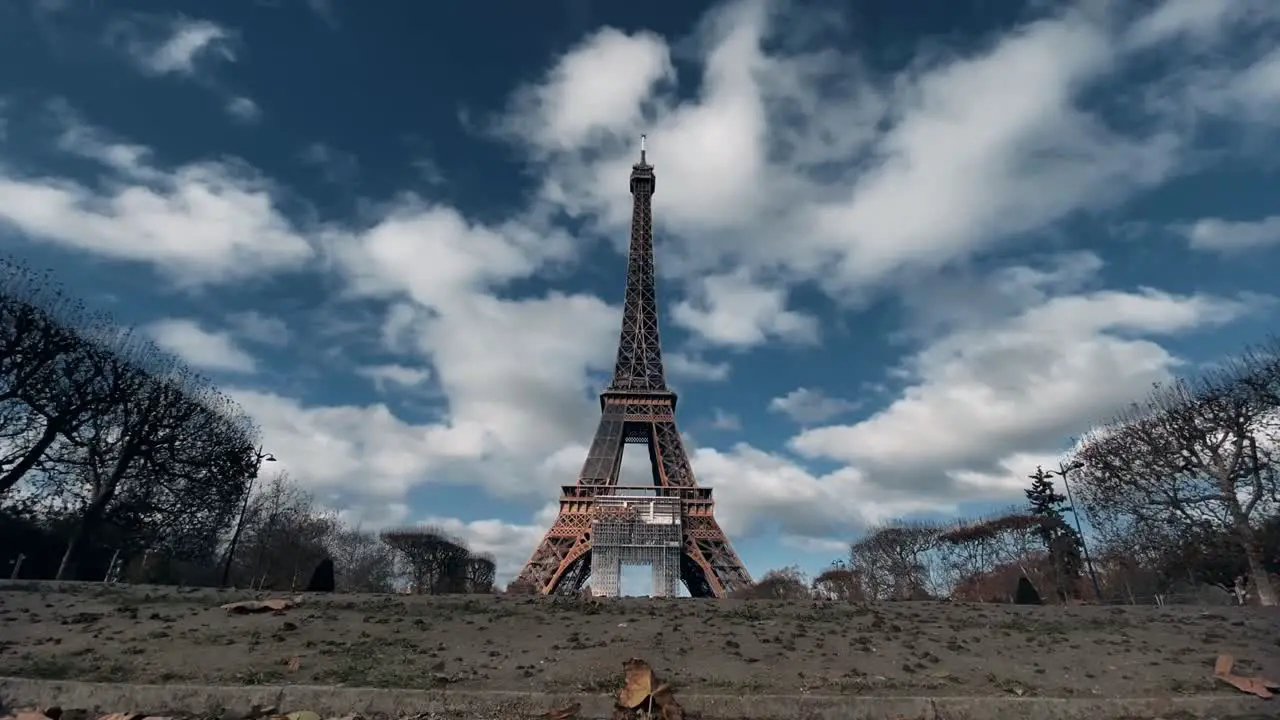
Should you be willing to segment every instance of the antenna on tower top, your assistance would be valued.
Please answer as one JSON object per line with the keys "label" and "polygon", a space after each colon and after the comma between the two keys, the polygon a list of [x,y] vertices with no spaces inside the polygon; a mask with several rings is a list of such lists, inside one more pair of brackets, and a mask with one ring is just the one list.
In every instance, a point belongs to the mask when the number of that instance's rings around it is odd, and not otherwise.
{"label": "antenna on tower top", "polygon": [[646,144],[647,134],[640,134],[640,164],[642,165],[646,164]]}

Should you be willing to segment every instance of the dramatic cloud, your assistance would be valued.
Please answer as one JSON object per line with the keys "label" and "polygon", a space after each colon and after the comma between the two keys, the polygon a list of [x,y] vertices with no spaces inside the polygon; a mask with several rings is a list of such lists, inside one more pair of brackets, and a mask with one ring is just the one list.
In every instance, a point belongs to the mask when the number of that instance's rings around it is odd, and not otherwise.
{"label": "dramatic cloud", "polygon": [[197,162],[166,170],[152,163],[149,150],[142,146],[104,140],[96,129],[73,122],[58,143],[63,150],[92,160],[101,167],[99,183],[79,182],[64,178],[31,176],[0,163],[0,222],[33,240],[118,259],[149,263],[183,285],[192,286],[238,280],[302,266],[314,257],[314,250],[276,206],[272,184],[246,165],[228,161]]}
{"label": "dramatic cloud", "polygon": [[207,371],[245,373],[253,373],[258,365],[252,356],[236,344],[228,333],[219,331],[210,331],[203,328],[197,322],[187,319],[169,319],[152,323],[146,329],[158,346],[180,358],[194,368]]}
{"label": "dramatic cloud", "polygon": [[[740,0],[713,9],[688,38],[602,27],[528,72],[484,128],[516,149],[536,187],[514,207],[467,204],[449,181],[462,173],[418,160],[427,194],[360,195],[351,217],[331,217],[301,202],[243,162],[223,159],[166,165],[146,146],[112,139],[67,115],[57,149],[92,172],[30,171],[7,153],[0,164],[0,223],[26,241],[150,265],[189,291],[214,292],[229,283],[310,270],[306,299],[321,294],[337,309],[326,357],[341,357],[359,392],[412,393],[426,412],[411,422],[383,404],[343,405],[351,377],[322,379],[335,393],[242,387],[233,393],[258,421],[281,466],[352,518],[374,525],[424,521],[439,525],[498,557],[501,573],[513,572],[554,517],[556,488],[576,478],[599,411],[594,395],[611,372],[621,310],[586,290],[584,259],[604,238],[620,249],[632,209],[626,179],[643,131],[656,169],[657,269],[674,292],[663,294],[667,368],[674,384],[759,379],[756,359],[784,344],[802,345],[804,359],[786,396],[717,397],[681,420],[745,442],[713,448],[687,440],[698,479],[715,488],[719,519],[734,537],[774,532],[791,547],[830,552],[867,522],[1017,497],[1031,466],[1049,463],[1068,439],[1179,369],[1181,360],[1160,343],[1243,316],[1256,299],[1110,285],[1105,262],[1063,222],[1115,210],[1137,194],[1230,156],[1234,146],[1208,157],[1196,143],[1207,122],[1228,124],[1223,136],[1258,139],[1280,110],[1280,53],[1271,45],[1233,42],[1248,23],[1270,28],[1275,2],[1175,0],[1136,7],[1110,2],[1071,3],[976,42],[918,53],[894,69],[863,61],[861,45],[813,31],[820,21],[784,1]],[[150,327],[159,341],[202,367],[248,372],[256,365],[235,340],[273,356],[310,338],[282,312],[227,314],[225,333],[174,319]],[[882,405],[863,407],[838,397],[855,393],[822,376],[823,355],[874,302],[903,310],[903,322],[884,331],[902,365],[884,370]],[[183,20],[161,32],[121,31],[120,43],[147,74],[194,77],[216,59],[234,60],[235,34],[210,22]],[[1262,249],[1280,237],[1276,217],[1244,222],[1209,218],[1178,228],[1195,250]],[[411,489],[462,485],[520,505],[533,516],[496,519],[409,506]],[[317,132],[284,152],[345,189],[359,175],[375,187],[376,155],[352,144],[360,157],[314,141]],[[757,437],[747,414],[766,408],[805,426],[793,437]],[[224,92],[227,113],[246,121],[258,117],[256,102]],[[1123,84],[1123,112],[1102,102]],[[627,462],[627,478],[640,478],[644,467]],[[1232,217],[1232,208],[1193,209]],[[310,2],[323,18],[332,5]]]}
{"label": "dramatic cloud", "polygon": [[[705,59],[699,96],[684,103],[651,91],[639,72],[626,108],[653,106],[647,122],[658,179],[656,220],[672,232],[661,267],[689,280],[692,297],[675,318],[717,342],[738,342],[770,334],[750,321],[788,316],[786,287],[753,287],[760,271],[783,271],[785,276],[817,280],[836,296],[910,268],[939,266],[1084,209],[1114,202],[1171,174],[1180,144],[1168,133],[1121,134],[1079,104],[1079,96],[1114,68],[1121,53],[1104,22],[1074,11],[1036,22],[952,62],[921,64],[888,83],[876,82],[851,55],[789,51],[785,43],[762,49],[780,31],[785,13],[767,13],[765,3],[741,2],[719,9],[700,38]],[[585,147],[526,133],[538,157],[547,157],[544,196],[575,213],[589,212],[606,232],[619,232],[628,218],[629,198],[617,189],[635,155],[634,146],[601,136]],[[576,107],[517,105],[507,124],[549,126],[558,118],[596,112],[592,93],[567,91],[564,77],[522,90],[521,95],[554,93]],[[573,49],[558,66],[607,67],[611,57],[602,47],[588,43]],[[711,310],[723,306],[725,316],[743,299],[752,299],[770,311],[729,328]]]}
{"label": "dramatic cloud", "polygon": [[1004,457],[1020,451],[1059,449],[1067,437],[1112,414],[1149,389],[1152,382],[1166,380],[1179,361],[1147,337],[1184,332],[1203,325],[1227,322],[1250,309],[1246,302],[1203,296],[1177,296],[1152,290],[1128,293],[1107,291],[1052,297],[1006,318],[957,329],[926,346],[912,358],[905,369],[911,380],[899,398],[861,423],[804,430],[790,445],[807,456],[829,458],[876,470],[869,475],[879,484],[912,484],[940,496],[946,492],[937,482],[943,471],[965,469],[987,470]]}

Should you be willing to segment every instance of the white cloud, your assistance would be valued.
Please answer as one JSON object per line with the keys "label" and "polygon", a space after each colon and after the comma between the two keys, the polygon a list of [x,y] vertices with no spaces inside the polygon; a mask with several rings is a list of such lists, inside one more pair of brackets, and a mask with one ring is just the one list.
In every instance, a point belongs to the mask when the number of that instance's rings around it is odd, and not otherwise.
{"label": "white cloud", "polygon": [[470,222],[453,208],[425,203],[413,197],[406,197],[375,225],[362,232],[336,235],[329,239],[338,259],[358,290],[375,293],[389,291],[406,293],[422,306],[436,310],[449,306],[455,299],[467,298],[517,277],[527,277],[546,263],[570,256],[574,248],[571,239],[562,232],[551,232],[546,236],[518,220],[493,227]]}
{"label": "white cloud", "polygon": [[677,352],[664,354],[664,364],[668,374],[675,378],[680,378],[697,381],[722,381],[728,379],[731,369],[730,364],[723,362],[711,362],[699,357]]}
{"label": "white cloud", "polygon": [[612,28],[604,28],[586,39],[564,56],[548,73],[541,84],[527,87],[512,98],[513,112],[503,130],[522,137],[539,146],[558,149],[575,149],[599,134],[606,136],[637,127],[642,114],[642,103],[656,83],[674,74],[665,41],[650,33],[627,34]]}
{"label": "white cloud", "polygon": [[[367,502],[400,502],[409,488],[421,483],[430,472],[441,468],[460,455],[474,454],[475,450],[454,442],[447,428],[431,425],[417,426],[400,421],[385,405],[355,406],[308,406],[295,399],[252,390],[232,389],[231,394],[262,427],[264,446],[278,458],[280,467],[315,491],[351,490]],[[352,486],[352,478],[359,478],[358,486]]]}
{"label": "white cloud", "polygon": [[1052,451],[1070,435],[1106,418],[1148,390],[1152,382],[1166,380],[1179,361],[1146,337],[1173,334],[1231,320],[1250,309],[1247,302],[1198,295],[1178,296],[1149,289],[1130,293],[1107,291],[1050,297],[1007,317],[954,330],[921,349],[906,365],[911,381],[896,401],[857,424],[808,429],[794,438],[790,445],[803,454],[851,463],[868,470],[878,484],[913,483],[940,495],[947,491],[936,483],[948,471],[971,469],[986,471],[1006,456],[1031,450]]}
{"label": "white cloud", "polygon": [[90,184],[59,177],[33,177],[0,163],[0,225],[7,225],[31,239],[113,258],[150,263],[181,284],[191,286],[237,280],[301,266],[311,260],[315,251],[276,206],[272,184],[243,164],[226,161],[196,162],[168,170],[150,163],[150,150],[141,146],[103,140],[97,130],[73,122],[58,143],[63,150],[89,158],[104,166],[100,183]]}
{"label": "white cloud", "polygon": [[843,413],[851,411],[860,405],[846,399],[827,397],[821,391],[800,387],[784,396],[773,398],[768,405],[771,411],[783,413],[797,423],[806,424],[820,423]]}
{"label": "white cloud", "polygon": [[133,23],[116,25],[113,35],[121,41],[121,45],[135,65],[144,73],[157,76],[172,74],[191,76],[196,74],[202,61],[207,60],[235,61],[236,56],[234,50],[235,35],[230,30],[212,21],[178,17],[163,23],[157,19],[138,17]]}
{"label": "white cloud", "polygon": [[1226,252],[1249,250],[1271,245],[1280,244],[1280,216],[1273,216],[1254,221],[1231,221],[1214,218],[1202,219],[1183,229],[1192,249]]}
{"label": "white cloud", "polygon": [[387,350],[416,358],[405,367],[365,368],[365,374],[383,382],[424,380],[427,364],[448,411],[447,419],[418,426],[400,421],[382,404],[365,407],[307,407],[285,397],[245,391],[236,395],[262,424],[265,440],[298,478],[319,489],[343,487],[356,472],[367,477],[362,493],[393,500],[420,482],[463,483],[479,486],[496,495],[543,500],[576,477],[596,414],[591,375],[611,368],[619,311],[594,297],[551,292],[539,297],[500,299],[491,294],[514,279],[527,277],[547,265],[573,256],[571,239],[522,217],[491,225],[470,222],[455,210],[405,196],[386,206],[383,218],[360,230],[331,229],[324,241],[356,294],[392,301],[384,317],[383,337]]}
{"label": "white cloud", "polygon": [[1255,62],[1242,72],[1231,79],[1224,91],[1228,112],[1238,109],[1261,122],[1273,122],[1276,111],[1280,108],[1280,49],[1275,49]]}
{"label": "white cloud", "polygon": [[954,507],[956,500],[946,494],[930,495],[912,489],[887,487],[873,482],[856,468],[846,467],[824,475],[815,474],[794,460],[741,443],[728,450],[701,448],[692,451],[691,460],[700,485],[712,487],[716,504],[716,517],[730,538],[738,538],[768,530],[809,537],[847,537],[867,525],[914,513]]}
{"label": "white cloud", "polygon": [[762,287],[741,274],[704,277],[693,284],[695,289],[693,297],[676,304],[672,316],[676,324],[692,330],[709,343],[728,346],[747,347],[763,343],[770,339],[809,343],[816,342],[820,333],[817,318],[784,308],[786,292],[782,289]]}
{"label": "white cloud", "polygon": [[385,392],[389,386],[399,386],[405,388],[412,388],[420,385],[430,378],[430,372],[423,368],[417,368],[394,364],[386,364],[358,368],[357,373],[371,380],[379,392]]}
{"label": "white cloud", "polygon": [[261,119],[262,112],[258,104],[248,97],[241,96],[232,98],[227,102],[225,109],[228,114],[233,120],[245,124],[251,124],[255,123]]}
{"label": "white cloud", "polygon": [[1163,43],[1181,38],[1203,45],[1214,45],[1224,37],[1224,32],[1232,23],[1251,16],[1256,18],[1274,8],[1274,4],[1264,0],[1166,0],[1150,13],[1139,18],[1127,32],[1126,41],[1133,49],[1144,49]]}
{"label": "white cloud", "polygon": [[189,365],[200,370],[242,373],[253,373],[256,369],[256,362],[250,354],[236,344],[227,332],[206,330],[196,321],[185,319],[168,319],[152,323],[145,329],[159,347],[177,356]]}

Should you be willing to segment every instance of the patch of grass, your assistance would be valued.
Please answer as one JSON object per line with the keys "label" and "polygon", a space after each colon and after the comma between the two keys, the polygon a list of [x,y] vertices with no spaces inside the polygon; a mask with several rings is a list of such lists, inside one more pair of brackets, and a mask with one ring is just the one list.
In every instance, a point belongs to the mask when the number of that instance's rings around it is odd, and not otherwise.
{"label": "patch of grass", "polygon": [[20,657],[17,663],[0,665],[0,674],[11,676],[50,680],[59,680],[74,679],[79,675],[80,665],[73,660],[63,657],[56,657],[36,656],[28,653]]}
{"label": "patch of grass", "polygon": [[119,661],[113,661],[100,664],[95,664],[85,669],[76,679],[94,682],[125,682],[136,678],[136,669],[130,664]]}

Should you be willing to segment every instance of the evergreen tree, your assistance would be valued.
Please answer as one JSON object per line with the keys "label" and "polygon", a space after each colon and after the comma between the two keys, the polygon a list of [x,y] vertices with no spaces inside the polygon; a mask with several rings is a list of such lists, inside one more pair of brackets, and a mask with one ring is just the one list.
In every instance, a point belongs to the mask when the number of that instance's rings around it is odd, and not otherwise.
{"label": "evergreen tree", "polygon": [[1037,466],[1036,473],[1030,476],[1033,482],[1030,488],[1024,491],[1029,504],[1030,513],[1042,521],[1038,533],[1050,557],[1050,561],[1056,573],[1064,584],[1079,577],[1083,568],[1082,553],[1083,544],[1078,532],[1065,522],[1064,511],[1075,511],[1068,505],[1066,496],[1057,493],[1050,473]]}
{"label": "evergreen tree", "polygon": [[1045,472],[1041,467],[1037,465],[1036,473],[1030,476],[1033,482],[1030,488],[1024,491],[1030,506],[1030,511],[1032,515],[1043,518],[1062,519],[1064,510],[1070,510],[1065,505],[1067,498],[1063,495],[1057,493],[1050,473]]}

